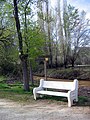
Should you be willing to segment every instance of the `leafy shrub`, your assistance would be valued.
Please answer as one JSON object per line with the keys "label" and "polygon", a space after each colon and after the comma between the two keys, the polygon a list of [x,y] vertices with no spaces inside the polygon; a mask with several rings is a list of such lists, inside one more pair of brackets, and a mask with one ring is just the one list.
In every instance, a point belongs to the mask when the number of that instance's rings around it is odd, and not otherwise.
{"label": "leafy shrub", "polygon": [[13,62],[6,61],[5,63],[5,61],[1,64],[0,65],[0,69],[1,67],[0,71],[0,75],[10,76],[14,76],[19,77],[21,76],[21,66]]}

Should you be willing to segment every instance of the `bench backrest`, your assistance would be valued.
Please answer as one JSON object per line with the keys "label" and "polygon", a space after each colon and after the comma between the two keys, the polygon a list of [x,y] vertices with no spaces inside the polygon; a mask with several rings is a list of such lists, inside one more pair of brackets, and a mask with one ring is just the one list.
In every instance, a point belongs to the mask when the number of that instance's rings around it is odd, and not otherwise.
{"label": "bench backrest", "polygon": [[40,82],[40,86],[44,88],[49,88],[56,89],[69,90],[73,90],[77,89],[78,91],[78,80],[76,78],[73,82],[69,82],[55,81],[46,81],[43,79],[41,79]]}

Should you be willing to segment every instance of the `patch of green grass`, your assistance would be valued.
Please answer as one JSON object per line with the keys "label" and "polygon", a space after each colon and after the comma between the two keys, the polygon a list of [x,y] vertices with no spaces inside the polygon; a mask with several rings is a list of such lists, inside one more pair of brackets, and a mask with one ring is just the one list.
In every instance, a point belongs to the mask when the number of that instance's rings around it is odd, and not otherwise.
{"label": "patch of green grass", "polygon": [[23,94],[9,91],[0,91],[0,98],[8,99],[22,103],[23,102],[27,102],[32,101],[33,103],[33,97],[31,93],[29,92],[28,94],[24,93]]}
{"label": "patch of green grass", "polygon": [[62,105],[60,104],[65,105],[66,105],[68,101],[67,102],[67,98],[58,96],[54,96],[42,95],[42,97],[39,97],[38,100],[44,100],[48,101],[49,105],[51,103],[56,103]]}
{"label": "patch of green grass", "polygon": [[[45,95],[42,97],[38,99],[43,100],[49,100],[51,102],[55,101],[60,102],[67,104],[68,101],[67,98],[58,96],[49,96]],[[78,106],[90,106],[90,99],[87,98],[89,97],[79,96],[78,100],[79,98],[78,102],[75,102],[75,105]]]}
{"label": "patch of green grass", "polygon": [[[4,83],[0,83],[0,91],[11,92],[11,93],[14,92],[12,93],[23,94],[30,94],[31,92],[27,92],[23,90],[23,86],[21,84],[19,85],[15,85],[17,84],[13,85],[15,84],[11,85]],[[32,87],[31,90],[32,91]]]}
{"label": "patch of green grass", "polygon": [[20,102],[34,101],[33,98],[32,92],[33,88],[34,87],[30,86],[30,92],[28,92],[24,91],[23,86],[23,84],[17,81],[13,84],[9,84],[11,83],[7,84],[6,82],[7,78],[4,76],[0,76],[0,98],[3,98],[12,100]]}
{"label": "patch of green grass", "polygon": [[6,82],[6,77],[4,76],[0,76],[0,83],[4,82],[5,80]]}
{"label": "patch of green grass", "polygon": [[67,98],[58,96],[50,96],[44,95],[43,98],[40,99],[45,99],[54,100],[58,101],[67,102]]}
{"label": "patch of green grass", "polygon": [[33,87],[30,87],[30,92],[28,92],[24,91],[23,86],[22,84],[12,84],[0,83],[0,98],[3,98],[12,100],[20,102],[25,102],[30,101],[31,103],[31,100],[34,101],[32,95],[32,91]]}
{"label": "patch of green grass", "polygon": [[0,83],[0,89],[9,89],[10,88],[7,84],[3,83]]}
{"label": "patch of green grass", "polygon": [[78,105],[90,105],[90,101],[89,101],[88,97],[80,96],[79,97]]}
{"label": "patch of green grass", "polygon": [[78,102],[75,102],[75,105],[78,106],[90,106],[90,101],[89,97],[81,96],[78,97]]}

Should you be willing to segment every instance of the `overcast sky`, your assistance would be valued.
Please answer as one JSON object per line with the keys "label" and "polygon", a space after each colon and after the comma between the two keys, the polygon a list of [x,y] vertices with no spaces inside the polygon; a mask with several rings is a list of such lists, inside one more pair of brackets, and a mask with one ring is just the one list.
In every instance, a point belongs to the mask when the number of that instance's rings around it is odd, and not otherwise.
{"label": "overcast sky", "polygon": [[[67,3],[73,5],[71,6],[76,6],[74,7],[80,10],[78,11],[80,11],[84,10],[87,14],[87,16],[86,17],[90,19],[90,0],[67,0]],[[55,5],[57,0],[51,0],[51,4],[54,5]],[[62,1],[63,0],[61,0],[61,1]]]}

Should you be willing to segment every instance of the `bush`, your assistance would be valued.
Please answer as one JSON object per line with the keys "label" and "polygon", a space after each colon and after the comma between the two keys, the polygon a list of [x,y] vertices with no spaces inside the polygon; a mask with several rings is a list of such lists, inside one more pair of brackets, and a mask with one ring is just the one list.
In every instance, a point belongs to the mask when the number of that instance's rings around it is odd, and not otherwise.
{"label": "bush", "polygon": [[61,79],[74,79],[78,77],[80,73],[78,70],[68,69],[64,69],[62,70],[53,70],[50,74],[50,70],[47,75],[49,77],[51,77]]}
{"label": "bush", "polygon": [[1,70],[0,68],[0,75],[10,76],[14,76],[19,77],[21,76],[21,66],[13,62],[5,61],[7,62],[4,61],[0,66]]}

